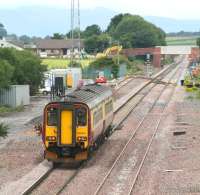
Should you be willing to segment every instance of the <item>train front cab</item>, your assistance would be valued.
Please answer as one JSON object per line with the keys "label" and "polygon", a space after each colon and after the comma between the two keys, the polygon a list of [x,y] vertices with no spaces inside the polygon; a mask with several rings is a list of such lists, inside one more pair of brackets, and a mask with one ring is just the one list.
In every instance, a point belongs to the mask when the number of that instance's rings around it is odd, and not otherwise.
{"label": "train front cab", "polygon": [[89,110],[86,104],[78,103],[73,103],[69,104],[65,103],[51,103],[46,106],[44,116],[43,140],[46,148],[45,153],[45,158],[51,161],[58,162],[64,162],[70,160],[78,160],[76,161],[86,160],[88,156],[89,134],[90,123],[89,122],[90,118],[89,117]]}

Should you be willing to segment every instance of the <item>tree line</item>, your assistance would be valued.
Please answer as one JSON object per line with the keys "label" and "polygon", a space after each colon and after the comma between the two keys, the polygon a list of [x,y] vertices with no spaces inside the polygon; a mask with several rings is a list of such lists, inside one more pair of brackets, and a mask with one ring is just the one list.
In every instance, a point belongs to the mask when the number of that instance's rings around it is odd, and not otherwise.
{"label": "tree line", "polygon": [[[153,47],[159,45],[166,45],[165,39],[166,35],[164,31],[153,24],[145,20],[141,17],[137,15],[125,14],[120,14],[113,17],[110,22],[106,30],[102,30],[99,25],[95,24],[88,26],[85,30],[81,31],[77,28],[74,29],[74,38],[79,38],[80,33],[80,38],[84,40],[86,52],[89,53],[95,53],[102,52],[106,48],[113,44],[117,44],[115,43],[118,42],[125,48],[137,47],[141,48],[142,47]],[[42,38],[38,37],[30,37],[25,35],[18,37],[15,34],[7,35],[9,39],[10,38],[23,44],[28,44],[37,42],[37,41]],[[65,34],[58,33],[54,33],[53,36],[46,36],[45,39],[62,39],[71,38],[71,31]],[[0,33],[1,31],[1,25],[0,27]]]}
{"label": "tree line", "polygon": [[[74,38],[79,38],[79,33],[82,40],[84,39],[86,53],[96,53],[101,52],[108,47],[113,44],[119,43],[121,45],[125,48],[131,48],[135,47],[139,48],[148,47],[152,47],[160,45],[162,46],[166,44],[165,40],[166,36],[165,32],[160,28],[151,23],[146,21],[141,17],[136,15],[126,14],[120,14],[113,17],[110,22],[106,30],[105,31],[101,30],[100,26],[96,24],[89,26],[83,31],[79,32],[78,28],[74,30]],[[66,36],[58,33],[55,33],[52,38],[58,39],[62,39]],[[71,32],[67,33],[67,37],[70,38]]]}

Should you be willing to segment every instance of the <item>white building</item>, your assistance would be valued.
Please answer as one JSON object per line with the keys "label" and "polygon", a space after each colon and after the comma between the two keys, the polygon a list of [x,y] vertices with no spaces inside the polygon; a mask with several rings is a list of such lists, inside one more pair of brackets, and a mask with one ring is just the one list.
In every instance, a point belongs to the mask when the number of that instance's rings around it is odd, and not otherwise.
{"label": "white building", "polygon": [[8,41],[4,38],[0,38],[0,48],[13,48],[17,50],[21,51],[24,49],[22,47],[18,46],[15,44]]}

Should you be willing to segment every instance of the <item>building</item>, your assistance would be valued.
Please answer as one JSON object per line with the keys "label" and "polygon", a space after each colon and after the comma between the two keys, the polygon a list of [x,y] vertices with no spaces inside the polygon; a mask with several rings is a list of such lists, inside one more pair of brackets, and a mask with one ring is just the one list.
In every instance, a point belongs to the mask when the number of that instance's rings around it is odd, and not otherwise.
{"label": "building", "polygon": [[14,49],[22,51],[23,49],[23,47],[21,46],[6,40],[5,38],[1,37],[0,38],[0,48],[14,48]]}
{"label": "building", "polygon": [[[36,52],[39,56],[43,58],[50,57],[61,57],[65,58],[70,57],[70,52],[72,47],[72,43],[74,46],[74,51],[75,55],[78,54],[79,48],[79,41],[80,40],[76,39],[73,41],[69,39],[70,40],[61,39],[63,40],[51,39],[45,39],[43,40],[39,40],[36,44]],[[80,44],[81,51],[84,51],[84,47],[83,40],[82,41],[81,39]]]}

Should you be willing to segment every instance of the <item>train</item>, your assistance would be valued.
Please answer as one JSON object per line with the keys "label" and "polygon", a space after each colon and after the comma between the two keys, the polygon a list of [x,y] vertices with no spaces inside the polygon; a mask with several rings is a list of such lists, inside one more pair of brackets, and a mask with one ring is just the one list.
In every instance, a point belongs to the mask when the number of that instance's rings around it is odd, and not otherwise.
{"label": "train", "polygon": [[87,160],[90,155],[90,153],[100,140],[104,138],[108,135],[112,125],[114,116],[113,105],[113,94],[111,88],[109,87],[96,84],[91,84],[82,87],[74,91],[63,97],[58,101],[53,101],[47,104],[44,109],[43,119],[42,138],[45,148],[44,154],[44,158],[48,160],[56,163],[65,162],[69,162],[69,160],[78,161],[82,161]]}

